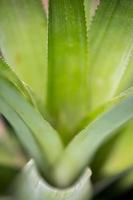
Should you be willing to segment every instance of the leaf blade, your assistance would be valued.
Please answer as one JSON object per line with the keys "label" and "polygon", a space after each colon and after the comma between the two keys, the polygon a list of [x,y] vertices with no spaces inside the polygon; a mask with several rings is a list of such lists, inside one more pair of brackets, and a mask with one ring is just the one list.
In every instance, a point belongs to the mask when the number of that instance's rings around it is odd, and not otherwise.
{"label": "leaf blade", "polygon": [[[0,78],[0,96],[5,100],[3,101],[8,102],[9,106],[11,106],[18,115],[23,119],[26,124],[32,131],[33,134],[34,132],[34,137],[38,140],[40,140],[39,144],[40,143],[42,147],[43,150],[43,146],[46,151],[45,153],[48,155],[49,153],[49,159],[53,162],[56,153],[58,154],[62,148],[62,143],[58,134],[50,125],[47,121],[44,120],[40,113],[33,108],[19,93],[19,92],[15,90],[15,88],[7,81],[1,79],[3,78]],[[47,140],[42,140],[42,138],[47,138]],[[51,151],[53,148],[53,152],[51,155]],[[56,150],[56,151],[54,150],[55,148]]]}
{"label": "leaf blade", "polygon": [[61,132],[63,137],[65,137],[65,140],[69,140],[72,136],[72,132],[75,126],[86,113],[88,109],[88,79],[87,74],[88,70],[87,53],[88,49],[87,44],[87,36],[85,20],[84,6],[84,2],[80,0],[78,1],[63,0],[59,1],[55,0],[51,0],[49,3],[49,26],[48,55],[48,93],[47,106],[49,111],[53,118],[51,120],[56,127]]}
{"label": "leaf blade", "polygon": [[116,94],[117,90],[125,72],[126,68],[128,67],[128,63],[131,55],[132,55],[133,45],[132,35],[133,25],[132,21],[133,17],[132,10],[133,6],[133,2],[129,0],[130,1],[123,1],[125,0],[119,1],[120,0],[114,1],[115,0],[107,1],[103,0],[100,5],[97,11],[95,16],[90,30],[91,56],[91,86],[92,104],[92,108],[94,108],[105,102],[111,98]]}
{"label": "leaf blade", "polygon": [[[91,160],[96,151],[101,145],[106,140],[112,136],[114,132],[115,131],[125,123],[131,119],[133,118],[133,95],[128,95],[127,98],[119,102],[114,106],[95,119],[93,122],[80,132],[72,141],[65,150],[65,153],[60,158],[60,162],[58,162],[56,167],[55,170],[55,181],[59,180],[58,181],[58,184],[69,185],[76,177],[87,165]],[[80,158],[80,163],[79,160],[79,156]]]}
{"label": "leaf blade", "polygon": [[[46,59],[47,55],[47,23],[43,8],[40,0],[39,1],[33,0],[25,1],[27,0],[14,1],[10,0],[2,0],[0,3],[0,46],[3,55],[9,65],[15,68],[20,77],[27,83],[33,87],[33,89],[42,101],[46,100],[46,73],[47,63]],[[4,16],[6,12],[6,17]]]}
{"label": "leaf blade", "polygon": [[13,69],[10,67],[8,65],[4,60],[0,58],[0,76],[8,80],[17,87],[17,88],[27,99],[32,104],[36,107],[37,107],[36,103],[33,98],[31,93],[27,87],[27,85],[19,79],[19,78]]}

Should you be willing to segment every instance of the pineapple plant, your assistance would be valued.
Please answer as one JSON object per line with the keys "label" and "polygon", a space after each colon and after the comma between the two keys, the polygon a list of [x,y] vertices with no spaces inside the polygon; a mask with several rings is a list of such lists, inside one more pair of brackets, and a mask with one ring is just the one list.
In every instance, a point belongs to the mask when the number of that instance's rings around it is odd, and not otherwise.
{"label": "pineapple plant", "polygon": [[[133,25],[133,4],[132,0],[103,0],[99,1],[89,0],[49,0],[48,4],[39,0],[0,0],[0,47],[1,51],[0,68],[0,110],[2,121],[2,130],[0,136],[0,199],[33,200],[78,200],[101,199],[114,199],[116,195],[128,188],[133,186],[133,180],[132,176],[133,172],[133,149],[132,144],[133,134],[133,68],[132,64],[133,58],[133,41],[132,37]],[[111,186],[115,184],[115,189]]]}

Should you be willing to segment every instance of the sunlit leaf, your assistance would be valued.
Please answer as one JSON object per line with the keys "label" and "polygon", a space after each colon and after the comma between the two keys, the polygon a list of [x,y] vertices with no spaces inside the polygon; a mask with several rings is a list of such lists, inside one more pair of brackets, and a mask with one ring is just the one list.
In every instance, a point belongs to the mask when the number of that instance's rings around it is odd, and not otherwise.
{"label": "sunlit leaf", "polygon": [[67,185],[71,183],[75,178],[86,166],[91,160],[94,155],[98,149],[103,143],[117,132],[115,131],[131,119],[133,118],[133,94],[130,94],[125,98],[116,104],[106,111],[100,115],[91,123],[76,136],[75,137],[68,146],[65,151],[65,152],[60,159],[60,162],[58,162],[55,171],[55,181],[58,181],[59,186],[60,185]]}
{"label": "sunlit leaf", "polygon": [[56,0],[49,0],[49,24],[48,57],[48,97],[47,101],[48,109],[52,117],[52,122],[56,128],[60,131],[65,139],[65,142],[72,137],[72,133],[75,127],[79,122],[86,114],[88,112],[89,106],[88,81],[88,53],[87,34],[85,21],[84,2],[81,0],[77,1],[63,0],[58,1]]}
{"label": "sunlit leaf", "polygon": [[127,97],[127,95],[129,95],[133,93],[133,87],[128,88],[127,90],[125,90],[118,95],[114,97],[108,101],[104,103],[93,111],[89,113],[88,114],[79,124],[77,128],[77,132],[78,132],[87,126],[88,124],[94,120],[95,120],[96,117],[101,114],[105,111],[112,106],[113,106],[119,102],[120,101]]}
{"label": "sunlit leaf", "polygon": [[129,58],[131,57],[133,48],[133,39],[132,35],[133,29],[133,0],[126,0],[128,1],[123,0],[119,1],[120,0],[112,0],[108,1],[106,0],[102,0],[98,10],[92,24],[90,31],[91,65],[90,75],[91,93],[91,100],[93,109],[99,105],[113,97],[115,95],[121,81],[128,66]]}
{"label": "sunlit leaf", "polygon": [[9,65],[15,68],[20,77],[27,83],[32,86],[33,89],[40,98],[44,101],[46,93],[46,73],[47,41],[47,26],[46,17],[42,5],[41,0],[18,0],[20,1],[14,0],[15,1],[9,0],[1,0],[0,3],[0,46],[3,55]]}

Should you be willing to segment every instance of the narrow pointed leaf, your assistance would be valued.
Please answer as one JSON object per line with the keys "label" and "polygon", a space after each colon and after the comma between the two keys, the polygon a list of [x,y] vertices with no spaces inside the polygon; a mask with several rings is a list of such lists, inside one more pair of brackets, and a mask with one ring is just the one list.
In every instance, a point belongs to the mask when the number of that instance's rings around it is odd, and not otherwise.
{"label": "narrow pointed leaf", "polygon": [[42,5],[41,0],[18,0],[20,1],[14,0],[15,1],[9,0],[1,0],[0,3],[0,48],[4,57],[9,65],[14,67],[17,72],[22,79],[27,83],[32,86],[35,92],[44,100],[46,92],[46,62],[47,36],[47,26],[46,17]]}
{"label": "narrow pointed leaf", "polygon": [[79,124],[77,128],[77,132],[78,132],[84,128],[90,123],[94,120],[101,114],[103,113],[112,106],[113,106],[122,100],[123,100],[128,97],[127,96],[127,95],[131,95],[133,92],[133,87],[131,87],[127,89],[122,92],[121,93],[110,100],[104,103],[93,111],[88,114]]}
{"label": "narrow pointed leaf", "polygon": [[[26,145],[26,149],[28,147],[30,151],[31,156],[32,154],[32,147],[33,149],[33,154],[37,161],[41,167],[42,171],[46,174],[45,167],[45,165],[48,170],[48,166],[54,165],[53,164],[62,151],[62,143],[57,132],[50,126],[48,122],[44,120],[40,113],[35,110],[13,86],[8,81],[1,78],[0,79],[0,112],[6,117],[9,122],[14,128],[16,131],[16,133],[22,143],[22,144]],[[29,137],[29,141],[28,139],[27,137]],[[38,161],[37,159],[39,159],[39,163]],[[42,158],[39,157],[42,156]],[[33,143],[33,148],[32,146]]]}
{"label": "narrow pointed leaf", "polygon": [[41,179],[40,175],[38,174],[37,170],[33,161],[30,161],[26,166],[21,174],[21,176],[19,177],[15,186],[15,195],[14,195],[16,200],[26,200],[24,199],[33,200],[42,200],[46,199],[47,200],[80,200],[89,200],[91,196],[90,173],[90,172],[88,169],[85,173],[75,184],[67,189],[60,190],[49,185],[46,181]]}
{"label": "narrow pointed leaf", "polygon": [[91,90],[92,100],[91,98],[92,105],[92,109],[113,97],[115,95],[118,88],[119,84],[122,79],[126,69],[128,66],[129,59],[132,54],[133,46],[133,39],[132,35],[133,29],[133,1],[129,0],[125,1],[126,0],[102,0],[98,10],[94,19],[90,30],[91,64],[91,68],[90,72],[91,76]]}
{"label": "narrow pointed leaf", "polygon": [[117,129],[119,128],[131,119],[133,118],[133,93],[129,95],[125,99],[119,102],[115,105],[113,106],[105,112],[100,115],[90,124],[84,129],[76,136],[75,137],[65,150],[65,152],[60,159],[60,163],[59,161],[55,169],[55,181],[59,181],[58,182],[57,184],[62,185],[69,185],[79,174],[83,170],[84,170],[87,165],[91,160],[99,147],[116,132]]}
{"label": "narrow pointed leaf", "polygon": [[87,41],[87,37],[84,6],[84,1],[80,0],[76,1],[64,0],[56,1],[58,0],[49,0],[49,29],[48,52],[48,97],[47,106],[49,111],[52,116],[52,121],[54,125],[60,130],[65,138],[65,141],[70,139],[72,136],[72,132],[75,127],[78,123],[86,114],[88,110],[89,105],[88,96],[88,66],[87,55],[88,57],[87,48],[88,48]]}
{"label": "narrow pointed leaf", "polygon": [[22,120],[16,113],[6,102],[1,96],[0,99],[0,111],[8,121],[11,125],[15,132],[19,140],[23,147],[30,156],[35,159],[35,160],[40,168],[46,170],[44,169],[49,167],[47,167],[47,163],[46,162],[44,166],[44,160],[46,160],[46,158],[42,155],[41,151],[34,138],[32,135],[32,132],[30,130]]}

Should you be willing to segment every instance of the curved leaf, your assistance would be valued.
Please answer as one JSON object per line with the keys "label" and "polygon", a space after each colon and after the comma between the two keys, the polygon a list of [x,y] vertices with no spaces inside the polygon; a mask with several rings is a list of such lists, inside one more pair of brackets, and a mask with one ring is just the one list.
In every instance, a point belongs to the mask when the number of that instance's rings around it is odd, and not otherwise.
{"label": "curved leaf", "polygon": [[[17,135],[25,146],[30,150],[31,156],[35,153],[35,157],[39,159],[39,165],[41,161],[41,168],[45,175],[45,165],[47,169],[49,165],[51,166],[55,161],[62,151],[62,143],[57,132],[50,126],[48,122],[44,120],[40,113],[35,110],[24,98],[16,89],[13,85],[6,80],[5,80],[0,77],[0,111],[9,121],[16,131]],[[39,147],[39,152],[38,150]],[[33,150],[33,154],[32,153]]]}
{"label": "curved leaf", "polygon": [[[84,170],[87,165],[91,160],[97,150],[101,145],[102,144],[114,134],[116,130],[131,119],[133,118],[133,93],[132,93],[112,107],[105,112],[100,115],[90,124],[77,135],[68,146],[65,150],[65,152],[57,163],[55,170],[54,177],[55,175],[55,181],[57,181],[57,184],[62,185],[69,185],[79,174],[83,170]],[[80,162],[79,160],[80,157]]]}
{"label": "curved leaf", "polygon": [[44,159],[43,157],[40,149],[38,149],[38,145],[37,145],[33,136],[32,137],[32,132],[30,130],[26,125],[21,119],[12,109],[1,96],[0,99],[0,111],[12,126],[15,131],[16,134],[19,140],[25,149],[31,157],[35,159],[39,167],[45,169],[47,166],[47,161],[44,166]]}
{"label": "curved leaf", "polygon": [[126,90],[120,93],[119,95],[104,103],[96,109],[88,114],[79,124],[77,128],[77,132],[78,132],[84,128],[90,123],[94,120],[95,120],[96,117],[104,112],[109,108],[111,108],[111,106],[113,106],[119,102],[119,101],[123,100],[128,96],[126,95],[131,95],[133,92],[133,87],[131,87]]}
{"label": "curved leaf", "polygon": [[26,199],[31,200],[45,200],[43,199],[50,200],[82,200],[89,200],[91,195],[90,175],[91,175],[90,171],[88,169],[85,173],[74,185],[67,189],[60,190],[49,185],[48,184],[45,180],[42,180],[38,173],[34,163],[33,161],[30,161],[26,166],[23,171],[20,177],[19,177],[15,186],[15,199],[24,200]]}

